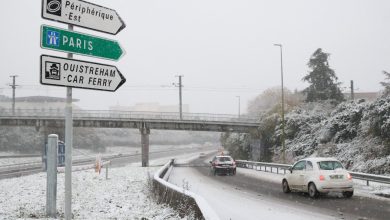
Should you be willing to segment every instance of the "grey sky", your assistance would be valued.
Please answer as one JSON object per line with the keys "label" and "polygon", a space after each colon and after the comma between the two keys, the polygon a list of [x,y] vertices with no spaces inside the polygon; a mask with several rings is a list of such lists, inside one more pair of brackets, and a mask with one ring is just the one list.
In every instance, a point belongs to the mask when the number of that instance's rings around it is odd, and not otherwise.
{"label": "grey sky", "polygon": [[[285,86],[291,90],[304,88],[308,85],[301,80],[308,70],[306,65],[311,54],[320,47],[326,52],[331,53],[330,64],[345,87],[349,87],[349,81],[354,80],[359,92],[377,91],[381,89],[380,83],[384,78],[381,70],[390,70],[390,43],[389,38],[390,16],[390,2],[385,0],[274,0],[270,1],[252,0],[198,0],[194,1],[178,0],[151,1],[139,0],[90,0],[93,2],[116,10],[128,26],[116,36],[76,28],[74,30],[118,40],[128,53],[117,62],[74,56],[76,59],[87,60],[116,65],[128,81],[116,93],[89,90],[73,89],[73,97],[81,100],[79,105],[87,109],[106,109],[114,104],[131,105],[141,102],[158,102],[162,104],[178,104],[178,90],[171,84],[178,81],[175,75],[184,75],[183,80],[184,87],[183,102],[190,105],[190,112],[237,114],[238,101],[236,96],[241,96],[241,111],[245,112],[247,102],[269,87],[280,86],[280,63],[279,48],[273,46],[274,42],[283,44]],[[4,95],[11,95],[12,91],[6,84],[11,82],[10,74],[18,74],[17,84],[21,85],[17,90],[17,96],[46,95],[65,97],[65,88],[39,85],[39,55],[44,54],[64,56],[67,54],[41,49],[39,45],[40,25],[45,24],[65,28],[66,25],[41,19],[41,0],[24,0],[22,1],[1,1],[2,12],[0,18],[2,28],[0,57],[2,74],[0,80]]]}

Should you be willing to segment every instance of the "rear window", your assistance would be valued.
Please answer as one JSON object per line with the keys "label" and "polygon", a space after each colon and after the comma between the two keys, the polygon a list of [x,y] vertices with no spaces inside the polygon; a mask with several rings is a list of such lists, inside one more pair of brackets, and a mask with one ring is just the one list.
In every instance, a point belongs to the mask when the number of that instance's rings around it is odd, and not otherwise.
{"label": "rear window", "polygon": [[229,157],[218,157],[218,161],[223,162],[227,162],[231,161],[231,158]]}
{"label": "rear window", "polygon": [[323,162],[318,162],[319,169],[324,170],[328,170],[343,169],[343,167],[341,163],[337,161],[321,161]]}

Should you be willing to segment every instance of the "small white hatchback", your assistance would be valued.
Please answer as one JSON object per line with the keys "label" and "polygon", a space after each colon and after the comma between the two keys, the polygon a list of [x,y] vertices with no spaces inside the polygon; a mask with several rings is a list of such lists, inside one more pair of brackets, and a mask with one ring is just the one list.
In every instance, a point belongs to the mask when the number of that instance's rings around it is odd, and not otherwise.
{"label": "small white hatchback", "polygon": [[290,172],[286,173],[282,181],[282,186],[283,192],[288,193],[292,191],[296,191],[307,192],[311,198],[317,198],[321,194],[325,194],[331,192],[341,192],[345,197],[349,198],[353,196],[354,188],[351,174],[343,168],[342,164],[337,160],[333,158],[308,158],[297,161],[289,170]]}

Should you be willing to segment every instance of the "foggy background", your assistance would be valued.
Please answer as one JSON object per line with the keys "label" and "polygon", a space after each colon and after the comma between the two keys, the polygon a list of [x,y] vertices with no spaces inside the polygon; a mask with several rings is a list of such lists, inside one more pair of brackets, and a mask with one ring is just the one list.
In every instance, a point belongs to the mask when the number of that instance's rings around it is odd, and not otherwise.
{"label": "foggy background", "polygon": [[[247,102],[269,87],[280,86],[280,50],[273,43],[283,43],[284,85],[291,90],[301,90],[308,86],[301,80],[308,71],[307,63],[312,53],[319,47],[331,54],[330,63],[347,93],[350,80],[354,80],[356,92],[375,92],[381,89],[379,82],[384,80],[383,70],[390,70],[390,47],[389,34],[390,18],[389,9],[390,3],[385,0],[297,0],[293,1],[285,0],[262,1],[258,0],[200,0],[194,1],[172,0],[159,1],[99,0],[89,1],[116,10],[128,27],[115,36],[75,27],[75,31],[82,32],[117,40],[126,49],[126,55],[117,62],[74,55],[75,59],[93,61],[117,66],[128,81],[114,93],[80,89],[73,89],[73,98],[81,100],[76,104],[85,109],[100,109],[105,110],[116,104],[127,106],[142,102],[158,102],[162,105],[173,105],[179,102],[178,89],[171,84],[179,82],[175,75],[183,75],[183,104],[188,104],[191,113],[221,113],[236,114],[238,106],[237,96],[241,96],[241,113],[245,113]],[[24,0],[20,1],[1,1],[2,12],[0,18],[2,28],[1,37],[0,68],[0,95],[12,96],[12,88],[7,85],[13,81],[8,75],[19,75],[16,79],[16,97],[36,95],[66,97],[65,88],[39,85],[39,56],[45,54],[67,57],[65,53],[40,49],[40,25],[45,24],[63,28],[68,25],[41,19],[41,0]]]}

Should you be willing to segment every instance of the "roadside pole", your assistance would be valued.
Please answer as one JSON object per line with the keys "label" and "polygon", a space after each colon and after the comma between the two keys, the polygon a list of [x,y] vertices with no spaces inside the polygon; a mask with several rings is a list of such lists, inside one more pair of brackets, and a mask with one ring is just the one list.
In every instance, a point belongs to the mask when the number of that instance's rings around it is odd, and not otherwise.
{"label": "roadside pole", "polygon": [[[72,160],[73,130],[73,126],[72,103],[72,87],[67,87],[65,114],[65,219],[68,220],[72,219],[72,210],[71,206],[72,202]],[[67,58],[73,58],[73,54],[68,52]],[[68,30],[73,30],[73,25],[69,24],[68,26]]]}
{"label": "roadside pole", "polygon": [[49,217],[55,218],[56,216],[56,208],[57,186],[57,158],[58,140],[58,136],[55,134],[51,134],[48,136],[47,153],[47,158],[46,156],[47,165],[46,169],[47,173],[46,197],[46,215]]}

